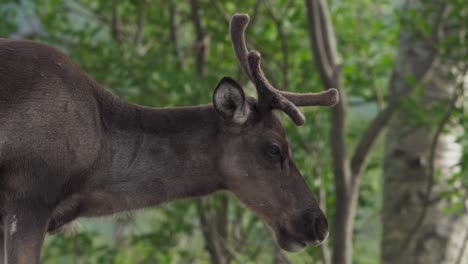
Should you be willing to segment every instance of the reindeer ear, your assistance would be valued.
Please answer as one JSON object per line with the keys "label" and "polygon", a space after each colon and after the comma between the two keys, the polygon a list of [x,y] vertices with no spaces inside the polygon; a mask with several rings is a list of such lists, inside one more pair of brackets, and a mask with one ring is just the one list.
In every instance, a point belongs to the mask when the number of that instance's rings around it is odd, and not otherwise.
{"label": "reindeer ear", "polygon": [[245,123],[248,117],[249,113],[249,108],[242,88],[236,81],[229,77],[224,77],[217,85],[214,92],[213,97],[213,105],[216,110],[223,118],[226,122],[240,125]]}

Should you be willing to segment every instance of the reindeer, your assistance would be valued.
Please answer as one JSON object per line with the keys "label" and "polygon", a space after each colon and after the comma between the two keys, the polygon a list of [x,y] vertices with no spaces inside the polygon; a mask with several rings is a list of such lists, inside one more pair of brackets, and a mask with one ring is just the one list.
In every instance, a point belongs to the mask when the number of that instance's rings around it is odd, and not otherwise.
{"label": "reindeer", "polygon": [[55,233],[78,217],[93,217],[158,205],[176,199],[206,195],[221,190],[230,191],[268,225],[277,244],[286,251],[299,251],[307,245],[315,246],[325,240],[328,234],[327,221],[293,161],[284,130],[273,110],[282,110],[299,126],[305,121],[297,106],[332,106],[338,102],[338,91],[332,88],[320,93],[299,94],[283,92],[274,88],[265,77],[260,66],[260,54],[254,50],[248,52],[243,35],[249,21],[248,15],[235,14],[230,21],[231,42],[240,66],[256,87],[258,100],[245,96],[242,88],[233,78],[223,77],[214,89],[212,104],[169,108],[152,108],[131,104],[118,99],[92,79],[64,54],[49,46],[31,41],[0,39],[0,201],[5,263],[39,264],[41,247],[46,233]]}

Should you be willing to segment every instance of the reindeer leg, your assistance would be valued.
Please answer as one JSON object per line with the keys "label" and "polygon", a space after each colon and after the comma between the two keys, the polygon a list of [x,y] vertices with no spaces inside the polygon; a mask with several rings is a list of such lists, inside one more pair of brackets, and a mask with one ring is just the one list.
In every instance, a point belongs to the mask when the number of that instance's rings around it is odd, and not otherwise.
{"label": "reindeer leg", "polygon": [[71,223],[78,217],[81,212],[81,196],[75,195],[68,198],[63,201],[58,205],[56,207],[52,213],[48,226],[47,232],[50,234],[54,234],[73,230]]}
{"label": "reindeer leg", "polygon": [[4,254],[5,264],[40,264],[40,253],[47,227],[49,214],[47,207],[42,205],[38,199],[27,199],[29,200],[12,201],[8,203],[4,217],[3,215],[4,237]]}
{"label": "reindeer leg", "polygon": [[0,264],[6,264],[5,260],[5,256],[4,251],[5,250],[4,245],[4,238],[3,225],[2,228],[0,230]]}

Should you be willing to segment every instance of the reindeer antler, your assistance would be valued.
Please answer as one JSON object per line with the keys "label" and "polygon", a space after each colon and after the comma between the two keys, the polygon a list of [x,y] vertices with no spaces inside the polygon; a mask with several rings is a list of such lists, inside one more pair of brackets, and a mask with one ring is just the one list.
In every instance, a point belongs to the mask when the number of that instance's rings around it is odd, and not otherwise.
{"label": "reindeer antler", "polygon": [[244,33],[250,19],[247,14],[235,14],[230,21],[230,35],[233,48],[237,59],[242,69],[254,84],[256,88],[258,96],[258,106],[261,111],[269,111],[272,109],[278,109],[284,111],[293,121],[297,125],[302,125],[305,121],[304,117],[297,107],[300,106],[333,106],[338,102],[339,98],[338,91],[332,88],[320,93],[292,93],[281,91],[273,87],[264,76],[260,66],[260,53],[254,50],[248,51],[245,41]]}

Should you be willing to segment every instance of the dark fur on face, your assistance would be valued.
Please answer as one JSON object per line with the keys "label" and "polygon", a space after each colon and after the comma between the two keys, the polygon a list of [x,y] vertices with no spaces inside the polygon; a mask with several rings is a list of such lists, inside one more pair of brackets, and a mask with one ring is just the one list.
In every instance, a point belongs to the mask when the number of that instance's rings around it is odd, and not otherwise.
{"label": "dark fur on face", "polygon": [[[222,148],[221,172],[223,176],[223,185],[237,196],[243,203],[257,214],[270,226],[278,245],[287,250],[297,250],[306,245],[315,245],[322,242],[326,238],[328,227],[326,219],[316,202],[293,161],[289,144],[284,130],[279,120],[272,111],[259,111],[255,100],[251,98],[243,99],[243,96],[236,96],[243,101],[234,103],[239,107],[244,107],[244,103],[248,105],[247,117],[239,118],[245,122],[237,123],[228,122],[229,125],[224,127],[223,143]],[[230,85],[230,82],[220,85]]]}

